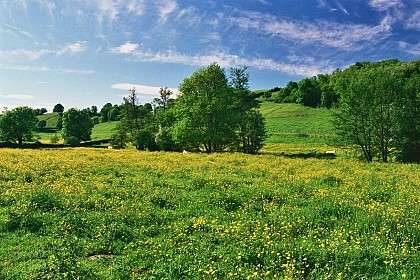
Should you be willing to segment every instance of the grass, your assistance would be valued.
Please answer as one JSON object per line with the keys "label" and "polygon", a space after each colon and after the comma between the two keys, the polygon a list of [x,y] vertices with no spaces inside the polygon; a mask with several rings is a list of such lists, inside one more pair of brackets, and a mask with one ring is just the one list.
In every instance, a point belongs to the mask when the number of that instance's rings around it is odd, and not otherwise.
{"label": "grass", "polygon": [[262,151],[265,152],[272,152],[307,153],[308,151],[316,149],[320,152],[331,149],[338,149],[330,144],[333,134],[331,110],[307,107],[297,104],[280,104],[260,98],[260,110],[266,119],[266,128],[268,131],[268,136],[266,140],[266,145]]}
{"label": "grass", "polygon": [[77,148],[79,149],[24,150],[2,149],[0,160],[0,279],[353,279],[418,279],[420,268],[419,246],[420,242],[420,174],[418,165],[378,164],[366,164],[339,158],[333,160],[277,157],[271,155],[211,154],[152,153],[139,151]]}
{"label": "grass", "polygon": [[107,123],[102,123],[98,124],[93,127],[92,132],[91,138],[93,141],[97,140],[110,139],[111,137],[115,132],[118,122],[105,122]]}
{"label": "grass", "polygon": [[49,113],[45,114],[37,116],[38,120],[40,121],[45,120],[46,122],[46,127],[44,128],[51,129],[56,129],[57,125],[60,115],[60,113]]}

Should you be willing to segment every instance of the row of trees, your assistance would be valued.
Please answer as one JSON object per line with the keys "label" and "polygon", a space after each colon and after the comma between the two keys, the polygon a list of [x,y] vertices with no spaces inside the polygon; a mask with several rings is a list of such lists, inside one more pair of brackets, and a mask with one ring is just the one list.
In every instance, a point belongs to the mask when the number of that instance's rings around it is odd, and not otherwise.
{"label": "row of trees", "polygon": [[226,76],[225,70],[216,64],[212,64],[207,67],[199,69],[192,76],[185,79],[180,86],[180,94],[177,99],[171,99],[172,92],[167,88],[161,88],[160,97],[154,100],[155,109],[149,104],[139,105],[134,88],[131,93],[124,101],[121,111],[120,123],[112,141],[115,146],[124,147],[127,142],[131,141],[137,149],[158,150],[203,150],[208,153],[222,151],[227,149],[247,153],[255,153],[262,148],[266,133],[263,116],[257,109],[257,104],[249,89],[249,77],[246,67],[230,69],[230,76]]}
{"label": "row of trees", "polygon": [[391,155],[395,154],[401,161],[420,162],[420,60],[408,62],[400,62],[396,60],[389,60],[375,63],[359,63],[345,70],[337,79],[335,85],[335,90],[340,97],[338,109],[334,111],[334,123],[338,137],[338,143],[345,145],[355,145],[359,147],[368,163],[377,157],[384,162],[388,161]]}

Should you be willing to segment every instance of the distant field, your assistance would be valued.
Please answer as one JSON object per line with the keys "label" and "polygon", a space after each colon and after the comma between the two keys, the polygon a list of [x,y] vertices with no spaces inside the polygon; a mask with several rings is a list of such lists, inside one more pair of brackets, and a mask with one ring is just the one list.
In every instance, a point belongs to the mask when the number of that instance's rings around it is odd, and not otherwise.
{"label": "distant field", "polygon": [[270,155],[247,155],[235,153],[205,154],[191,154],[79,148],[33,150],[1,149],[0,158],[0,280],[39,279],[372,279],[419,279],[420,263],[420,174],[418,164],[368,164],[346,159],[289,158]]}

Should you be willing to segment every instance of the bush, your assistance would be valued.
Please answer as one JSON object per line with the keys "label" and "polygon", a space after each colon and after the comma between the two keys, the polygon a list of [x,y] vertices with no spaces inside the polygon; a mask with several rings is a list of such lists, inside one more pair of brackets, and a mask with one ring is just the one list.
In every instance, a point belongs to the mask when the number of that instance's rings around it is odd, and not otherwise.
{"label": "bush", "polygon": [[140,150],[144,150],[155,151],[159,148],[155,142],[154,137],[154,135],[148,130],[143,129],[136,133],[136,134],[133,138],[133,143],[139,151]]}
{"label": "bush", "polygon": [[77,137],[71,136],[66,139],[65,140],[65,144],[68,145],[75,147],[80,145],[80,141]]}

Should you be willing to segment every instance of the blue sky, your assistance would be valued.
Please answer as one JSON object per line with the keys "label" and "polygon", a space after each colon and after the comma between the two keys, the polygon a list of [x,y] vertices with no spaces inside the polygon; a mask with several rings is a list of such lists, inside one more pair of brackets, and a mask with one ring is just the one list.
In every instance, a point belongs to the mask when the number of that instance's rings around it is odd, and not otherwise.
{"label": "blue sky", "polygon": [[80,109],[96,105],[99,109],[106,103],[120,104],[130,88],[135,85],[141,102],[149,102],[158,95],[159,88],[165,86],[176,90],[181,82],[199,68],[215,62],[225,68],[245,65],[249,67],[251,89],[267,89],[321,73],[328,73],[337,68],[343,69],[358,61],[375,61],[393,58],[404,60],[418,59],[420,55],[420,0],[240,0],[234,1],[208,0],[0,0],[0,109],[26,105],[35,108],[45,107],[50,111],[55,104],[60,103],[69,108],[75,107]]}

